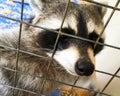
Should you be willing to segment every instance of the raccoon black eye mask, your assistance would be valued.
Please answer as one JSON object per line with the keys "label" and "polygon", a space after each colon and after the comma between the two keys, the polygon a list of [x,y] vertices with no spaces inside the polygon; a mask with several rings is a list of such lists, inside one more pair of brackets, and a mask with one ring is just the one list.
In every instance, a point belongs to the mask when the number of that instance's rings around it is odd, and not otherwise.
{"label": "raccoon black eye mask", "polygon": [[[42,48],[46,48],[51,50],[55,48],[54,47],[56,41],[57,35],[58,34],[50,31],[44,31],[38,35],[38,37],[37,41],[40,47]],[[74,38],[66,36],[65,35],[61,35],[58,42],[57,46],[57,50],[62,50],[68,48],[70,43],[70,42],[74,41],[72,39]],[[93,31],[90,35],[89,33],[88,39],[95,41],[98,39],[98,35],[94,32]],[[74,35],[75,35],[73,30],[71,29],[63,28],[65,29],[60,30],[63,32],[67,34]],[[103,48],[103,46],[98,44],[95,49],[94,52],[95,55],[100,52]],[[99,42],[103,43],[104,41],[101,37],[99,41]],[[92,47],[93,49],[94,47],[94,43],[91,43],[89,42]],[[56,31],[58,31],[57,29]]]}
{"label": "raccoon black eye mask", "polygon": [[[54,47],[56,40],[58,34],[50,31],[42,31],[38,36],[37,42],[39,43],[40,47],[45,48],[52,49],[50,50],[54,49]],[[72,37],[64,36],[66,35],[61,35],[58,42],[57,46],[57,50],[62,50],[68,48],[69,46],[70,39],[72,39]],[[74,35],[74,31],[71,29],[64,28],[60,31],[62,32],[68,34]],[[55,31],[59,31],[58,29]]]}

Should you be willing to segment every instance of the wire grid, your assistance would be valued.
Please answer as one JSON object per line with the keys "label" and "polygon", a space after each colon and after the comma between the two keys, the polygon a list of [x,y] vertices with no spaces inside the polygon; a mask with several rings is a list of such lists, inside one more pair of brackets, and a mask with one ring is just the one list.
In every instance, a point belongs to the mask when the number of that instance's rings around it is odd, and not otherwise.
{"label": "wire grid", "polygon": [[[22,19],[18,20],[4,16],[0,15],[0,17],[4,18],[18,22],[19,22],[20,26],[19,32],[19,36],[17,46],[17,48],[15,48],[3,45],[0,45],[0,48],[7,48],[11,50],[16,51],[16,65],[15,69],[8,68],[6,67],[1,67],[4,68],[6,70],[8,70],[14,72],[14,86],[4,85],[6,84],[0,84],[1,85],[5,86],[6,87],[11,88],[13,89],[13,93],[14,95],[14,90],[16,90],[28,92],[32,94],[35,94],[39,96],[43,95],[44,94],[37,93],[33,91],[28,90],[20,88],[19,89],[16,85],[17,79],[16,81],[17,75],[17,73],[24,74],[24,75],[28,75],[39,78],[43,78],[44,80],[43,85],[42,83],[41,92],[44,85],[44,84],[46,80],[51,80],[49,81],[53,82],[69,86],[73,87],[71,88],[71,92],[74,87],[77,88],[79,88],[91,91],[95,91],[93,90],[84,88],[76,86],[75,85],[77,81],[79,78],[79,77],[76,79],[73,85],[65,83],[51,79],[47,78],[44,78],[33,74],[23,72],[16,70],[18,69],[19,53],[24,53],[38,57],[47,59],[51,59],[50,60],[49,64],[47,68],[46,77],[47,77],[47,72],[49,72],[50,66],[54,56],[57,44],[60,36],[63,35],[77,39],[89,42],[94,43],[94,48],[95,48],[97,44],[113,48],[118,49],[120,49],[120,47],[114,46],[107,44],[105,44],[98,42],[100,38],[104,32],[112,17],[115,12],[116,11],[120,11],[120,8],[117,8],[120,2],[120,0],[118,0],[115,6],[114,7],[112,6],[107,5],[96,2],[91,0],[87,0],[87,3],[88,2],[97,4],[101,6],[108,7],[106,8],[111,8],[113,10],[110,15],[103,29],[100,34],[100,35],[96,41],[91,40],[81,37],[74,36],[69,34],[63,33],[61,31],[65,18],[67,13],[70,1],[71,0],[68,0],[68,3],[67,3],[63,19],[61,26],[59,31],[49,30],[51,29],[40,27],[42,26],[38,26],[24,22],[23,19],[24,2],[24,0],[22,0],[21,13],[21,18]],[[58,34],[57,37],[54,47],[52,56],[51,57],[51,58],[46,57],[27,51],[21,50],[20,48],[22,27],[22,24],[27,24],[27,25],[39,28],[53,32],[57,33]],[[102,91],[97,92],[97,95],[95,96],[99,96],[101,94],[107,96],[111,96],[110,94],[104,93],[104,91],[112,81],[115,77],[120,79],[120,76],[118,75],[117,75],[120,70],[120,66],[117,71],[114,73],[113,74],[98,70],[94,70],[97,72],[111,76],[111,78],[104,87],[104,88],[100,90]],[[43,50],[50,50],[48,49],[40,49]],[[85,1],[86,1],[86,0],[82,0]]]}

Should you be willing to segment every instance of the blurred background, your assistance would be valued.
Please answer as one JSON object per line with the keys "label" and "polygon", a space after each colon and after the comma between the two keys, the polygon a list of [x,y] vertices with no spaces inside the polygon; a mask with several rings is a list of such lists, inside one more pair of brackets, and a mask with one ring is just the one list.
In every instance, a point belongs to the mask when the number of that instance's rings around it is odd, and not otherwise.
{"label": "blurred background", "polygon": [[[96,57],[96,61],[97,67],[95,67],[99,70],[114,74],[118,69],[119,68],[120,68],[120,50],[112,48],[106,47],[105,47],[103,51],[98,55]],[[115,11],[115,12],[107,27],[105,31],[106,39],[105,43],[108,44],[115,46],[120,47],[120,11]],[[104,92],[107,93],[111,94],[113,96],[120,96],[120,78],[115,77],[105,90]],[[104,74],[98,73],[97,74],[98,83],[100,84],[101,88],[105,88],[104,87],[110,79],[112,77]],[[107,20],[109,16],[112,11],[111,9],[108,9],[107,13],[104,19],[105,23],[106,21]],[[109,5],[114,6],[118,0],[107,0],[109,1]],[[119,75],[120,77],[120,71],[119,69],[119,73],[116,75]],[[120,3],[118,7],[120,8]]]}

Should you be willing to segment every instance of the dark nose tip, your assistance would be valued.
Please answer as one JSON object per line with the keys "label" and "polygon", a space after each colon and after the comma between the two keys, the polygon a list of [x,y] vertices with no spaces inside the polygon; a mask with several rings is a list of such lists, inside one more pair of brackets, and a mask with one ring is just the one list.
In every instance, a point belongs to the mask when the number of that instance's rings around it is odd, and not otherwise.
{"label": "dark nose tip", "polygon": [[89,62],[84,62],[86,61],[82,62],[79,61],[76,63],[75,70],[78,75],[84,76],[88,76],[91,75],[94,71],[94,65],[93,64]]}

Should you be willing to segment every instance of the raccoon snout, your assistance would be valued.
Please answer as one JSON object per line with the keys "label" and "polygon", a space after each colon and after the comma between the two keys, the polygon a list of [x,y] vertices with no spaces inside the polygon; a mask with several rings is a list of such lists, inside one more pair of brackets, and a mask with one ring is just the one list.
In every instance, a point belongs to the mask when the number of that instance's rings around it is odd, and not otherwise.
{"label": "raccoon snout", "polygon": [[76,73],[81,76],[87,76],[91,75],[94,71],[94,65],[90,62],[85,61],[81,62],[79,60],[76,64],[75,69]]}

